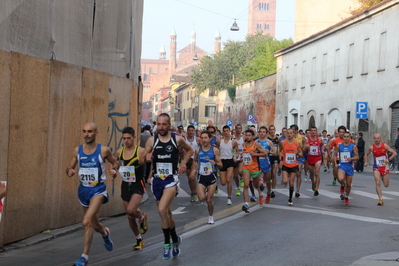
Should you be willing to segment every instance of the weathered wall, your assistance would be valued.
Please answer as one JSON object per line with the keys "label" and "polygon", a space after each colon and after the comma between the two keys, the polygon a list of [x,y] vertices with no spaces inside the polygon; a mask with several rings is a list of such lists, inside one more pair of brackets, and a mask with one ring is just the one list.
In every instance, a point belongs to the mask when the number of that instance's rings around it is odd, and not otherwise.
{"label": "weathered wall", "polygon": [[[83,143],[81,130],[84,123],[91,121],[97,123],[99,132],[97,142],[109,146],[114,151],[121,146],[121,130],[128,125],[138,130],[138,121],[139,96],[138,87],[129,79],[113,76],[106,73],[69,64],[58,61],[41,59],[17,53],[0,51],[0,109],[1,113],[0,130],[0,181],[7,181],[8,189],[3,216],[0,225],[0,246],[37,234],[44,230],[56,228],[80,222],[83,214],[77,195],[78,180],[76,176],[70,178],[66,176],[65,170],[71,159],[73,148]],[[120,197],[120,178],[113,182],[107,181],[110,202],[102,207],[100,211],[101,216],[113,215],[125,212]]]}
{"label": "weathered wall", "polygon": [[216,124],[220,129],[225,125],[227,120],[233,120],[233,126],[237,124],[241,124],[244,130],[247,123],[247,115],[250,114],[255,115],[258,119],[258,126],[269,126],[274,123],[275,111],[276,74],[272,74],[243,84],[236,87],[236,98],[234,102],[232,102],[226,91],[219,92],[217,100],[218,104],[218,110],[216,116]]}

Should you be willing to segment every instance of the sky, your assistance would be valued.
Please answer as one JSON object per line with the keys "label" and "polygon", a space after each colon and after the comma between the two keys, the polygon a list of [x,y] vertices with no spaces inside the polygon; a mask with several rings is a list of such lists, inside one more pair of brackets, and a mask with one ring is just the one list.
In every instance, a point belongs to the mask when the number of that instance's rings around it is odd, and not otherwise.
{"label": "sky", "polygon": [[[213,53],[214,38],[218,30],[221,34],[222,44],[228,40],[239,41],[244,41],[247,33],[248,7],[248,0],[144,0],[143,34],[142,35],[142,59],[158,59],[161,46],[164,45],[168,58],[169,52],[170,33],[175,30],[177,37],[177,51],[190,44],[190,35],[193,28],[196,32],[196,45],[209,53]],[[280,40],[294,37],[294,14],[295,0],[277,0],[276,39]],[[235,18],[240,30],[238,31],[230,31],[230,28],[234,21]]]}

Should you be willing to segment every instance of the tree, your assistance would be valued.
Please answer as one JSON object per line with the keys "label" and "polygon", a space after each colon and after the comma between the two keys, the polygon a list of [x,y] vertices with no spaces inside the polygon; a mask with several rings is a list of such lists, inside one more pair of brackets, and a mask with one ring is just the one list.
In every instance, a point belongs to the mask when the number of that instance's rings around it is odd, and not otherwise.
{"label": "tree", "polygon": [[[203,57],[200,62],[199,67],[193,70],[191,77],[191,81],[199,94],[206,89],[211,89],[216,92],[221,90],[225,90],[229,85],[233,84],[241,83],[270,74],[276,71],[276,60],[273,55],[274,52],[291,44],[292,40],[275,41],[272,36],[259,34],[253,35],[248,35],[244,41],[227,41],[224,45],[224,49],[219,53],[212,55]],[[256,59],[261,56],[263,59]],[[261,67],[260,70],[256,68]]]}
{"label": "tree", "polygon": [[350,12],[353,15],[357,14],[364,11],[365,10],[385,0],[356,0],[359,2],[359,6],[358,7],[354,9],[350,9],[349,13]]}

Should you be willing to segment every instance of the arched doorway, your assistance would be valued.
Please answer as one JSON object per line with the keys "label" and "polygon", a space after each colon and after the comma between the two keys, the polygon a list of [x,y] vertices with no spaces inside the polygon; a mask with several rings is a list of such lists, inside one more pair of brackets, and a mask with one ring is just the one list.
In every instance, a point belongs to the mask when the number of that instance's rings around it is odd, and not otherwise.
{"label": "arched doorway", "polygon": [[316,126],[315,121],[315,119],[313,115],[312,115],[309,120],[309,124],[308,129],[309,129]]}

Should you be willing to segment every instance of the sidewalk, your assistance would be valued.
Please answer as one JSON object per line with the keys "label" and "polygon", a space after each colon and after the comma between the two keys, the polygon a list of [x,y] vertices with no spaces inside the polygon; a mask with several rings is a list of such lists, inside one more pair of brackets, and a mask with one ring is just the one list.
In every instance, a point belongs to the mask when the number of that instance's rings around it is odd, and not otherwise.
{"label": "sidewalk", "polygon": [[[82,227],[81,223],[77,223],[79,224],[76,224],[60,228],[45,231],[37,235],[18,241],[10,244],[4,245],[2,249],[3,251],[7,251],[15,249],[22,248],[27,246],[31,246],[42,242],[51,240],[64,235],[78,231],[82,229]],[[145,193],[141,202],[142,205],[142,203],[147,201],[149,197],[147,193]],[[111,217],[101,217],[99,221],[103,221],[110,218]]]}

